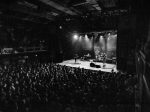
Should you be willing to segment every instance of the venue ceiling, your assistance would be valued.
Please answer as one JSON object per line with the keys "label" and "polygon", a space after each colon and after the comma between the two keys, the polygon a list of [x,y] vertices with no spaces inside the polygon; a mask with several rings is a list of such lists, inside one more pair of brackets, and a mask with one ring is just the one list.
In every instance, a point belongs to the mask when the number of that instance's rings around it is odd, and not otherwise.
{"label": "venue ceiling", "polygon": [[99,18],[114,16],[118,16],[127,13],[129,13],[131,9],[131,6],[133,6],[133,1],[129,0],[0,0],[0,18],[5,18],[10,19],[8,18],[15,19],[19,19],[19,20],[35,22],[40,23],[46,23],[44,24],[58,20],[64,20],[69,21],[76,18],[85,18],[83,19],[90,18]]}

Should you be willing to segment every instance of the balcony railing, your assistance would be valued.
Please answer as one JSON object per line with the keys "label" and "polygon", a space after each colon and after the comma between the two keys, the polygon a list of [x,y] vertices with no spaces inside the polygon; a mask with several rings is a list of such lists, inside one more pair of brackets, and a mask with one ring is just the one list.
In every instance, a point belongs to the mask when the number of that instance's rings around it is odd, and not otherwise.
{"label": "balcony railing", "polygon": [[27,53],[43,52],[47,51],[47,48],[45,47],[21,47],[19,48],[15,48],[17,49],[11,48],[5,48],[1,49],[0,55],[1,53],[1,55],[14,54]]}

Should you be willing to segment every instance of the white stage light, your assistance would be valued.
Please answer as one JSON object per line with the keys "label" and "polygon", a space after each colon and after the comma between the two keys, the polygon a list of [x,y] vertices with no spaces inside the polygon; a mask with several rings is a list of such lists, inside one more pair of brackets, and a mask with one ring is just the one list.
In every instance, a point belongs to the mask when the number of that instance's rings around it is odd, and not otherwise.
{"label": "white stage light", "polygon": [[62,26],[59,26],[59,29],[62,29]]}
{"label": "white stage light", "polygon": [[80,34],[79,39],[80,42],[82,40],[82,36]]}
{"label": "white stage light", "polygon": [[72,37],[76,40],[78,39],[78,35],[76,34]]}
{"label": "white stage light", "polygon": [[85,40],[88,41],[88,37],[86,33],[85,38]]}

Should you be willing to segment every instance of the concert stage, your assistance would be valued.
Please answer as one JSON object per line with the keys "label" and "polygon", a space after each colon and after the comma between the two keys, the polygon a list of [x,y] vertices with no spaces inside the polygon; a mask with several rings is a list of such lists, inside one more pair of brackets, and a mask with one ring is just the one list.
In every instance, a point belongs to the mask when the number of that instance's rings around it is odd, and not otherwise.
{"label": "concert stage", "polygon": [[[78,59],[75,64],[75,60],[73,58],[72,60],[68,60],[61,62],[63,63],[57,63],[60,65],[64,65],[72,67],[77,67],[87,69],[99,71],[100,70],[106,72],[111,72],[113,68],[114,72],[117,72],[116,65],[114,64],[110,64],[106,63],[105,65],[107,66],[103,67],[103,63],[99,62],[92,62],[92,60],[88,61],[83,61]],[[91,62],[95,64],[95,65],[99,65],[100,67],[101,68],[91,67],[90,64]]]}

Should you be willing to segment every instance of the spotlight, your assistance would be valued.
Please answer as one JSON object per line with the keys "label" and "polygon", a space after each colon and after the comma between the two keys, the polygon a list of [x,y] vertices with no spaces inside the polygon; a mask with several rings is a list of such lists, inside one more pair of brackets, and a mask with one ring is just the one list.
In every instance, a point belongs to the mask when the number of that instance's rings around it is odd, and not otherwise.
{"label": "spotlight", "polygon": [[62,26],[59,26],[59,29],[62,29]]}
{"label": "spotlight", "polygon": [[75,33],[73,37],[76,41],[78,39],[78,35],[76,34]]}
{"label": "spotlight", "polygon": [[81,34],[79,37],[79,40],[80,42],[82,38]]}
{"label": "spotlight", "polygon": [[88,38],[87,33],[85,36],[85,39],[87,42]]}
{"label": "spotlight", "polygon": [[101,35],[100,38],[101,39],[104,37]]}
{"label": "spotlight", "polygon": [[87,34],[85,34],[85,38],[88,38]]}

